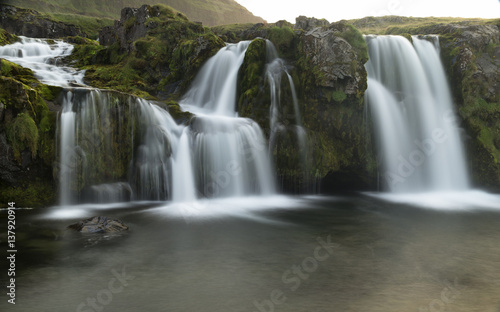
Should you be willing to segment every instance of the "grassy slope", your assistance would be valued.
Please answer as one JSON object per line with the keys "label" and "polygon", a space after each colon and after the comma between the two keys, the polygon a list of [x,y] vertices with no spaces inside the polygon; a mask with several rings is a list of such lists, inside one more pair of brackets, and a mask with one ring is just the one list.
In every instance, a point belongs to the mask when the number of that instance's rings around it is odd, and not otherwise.
{"label": "grassy slope", "polygon": [[[85,19],[81,16],[89,16],[93,18],[105,18],[104,23],[110,23],[106,20],[112,20],[119,19],[122,7],[139,7],[145,4],[166,4],[184,13],[190,20],[197,21],[201,21],[204,25],[209,26],[234,23],[263,22],[261,18],[254,15],[233,0],[124,0],[4,0],[3,3],[9,4],[24,8],[28,8],[52,15],[57,20],[67,21],[74,18]],[[72,16],[63,16],[66,14],[75,14]]]}
{"label": "grassy slope", "polygon": [[392,16],[384,16],[382,17],[367,17],[359,19],[349,20],[348,22],[356,27],[364,34],[378,34],[382,35],[386,34],[403,33],[415,34],[415,30],[421,29],[423,27],[439,24],[455,23],[474,24],[495,24],[499,21],[496,19],[464,18],[440,17],[414,17]]}

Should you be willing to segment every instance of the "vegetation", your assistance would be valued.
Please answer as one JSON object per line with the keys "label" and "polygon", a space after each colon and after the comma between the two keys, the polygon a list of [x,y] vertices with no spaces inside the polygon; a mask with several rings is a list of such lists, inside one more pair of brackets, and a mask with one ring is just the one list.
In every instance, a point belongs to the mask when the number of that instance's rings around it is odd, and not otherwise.
{"label": "vegetation", "polygon": [[74,25],[80,28],[82,32],[86,34],[89,38],[98,39],[99,31],[104,27],[113,25],[115,19],[109,18],[88,16],[79,14],[59,13],[54,13],[48,12],[42,15],[49,19],[57,22],[61,22],[70,25]]}
{"label": "vegetation", "polygon": [[18,40],[17,36],[11,34],[4,30],[5,29],[0,28],[0,46],[7,45],[5,44],[10,44]]}
{"label": "vegetation", "polygon": [[481,19],[442,17],[415,17],[393,16],[384,16],[380,17],[367,17],[359,19],[349,20],[347,21],[364,34],[376,34],[380,35],[401,34],[431,34],[428,32],[419,32],[415,30],[419,29],[422,30],[426,28],[441,24],[458,23],[464,25],[471,25],[494,24],[498,23],[498,19]]}
{"label": "vegetation", "polygon": [[21,152],[27,148],[29,148],[33,159],[37,155],[38,142],[39,136],[37,127],[34,121],[28,114],[24,113],[19,113],[15,119],[9,124],[6,130],[7,137],[11,144],[13,148],[14,157],[20,165],[22,161],[21,156]]}
{"label": "vegetation", "polygon": [[43,13],[47,13],[56,20],[70,22],[79,26],[87,32],[93,33],[92,30],[100,24],[110,25],[110,21],[119,19],[122,7],[130,7],[137,8],[145,4],[153,5],[158,4],[168,5],[182,12],[188,16],[190,20],[199,21],[208,26],[236,23],[253,23],[264,22],[261,18],[255,16],[243,7],[233,0],[155,0],[151,2],[140,0],[92,0],[86,1],[74,0],[4,0],[3,3],[25,8],[33,9]]}

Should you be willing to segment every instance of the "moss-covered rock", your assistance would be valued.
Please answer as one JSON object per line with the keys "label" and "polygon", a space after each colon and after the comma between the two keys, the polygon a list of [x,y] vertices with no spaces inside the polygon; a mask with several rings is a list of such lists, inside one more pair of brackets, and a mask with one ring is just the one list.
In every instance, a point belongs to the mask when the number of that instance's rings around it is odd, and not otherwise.
{"label": "moss-covered rock", "polygon": [[[271,152],[274,156],[278,178],[284,191],[297,192],[317,190],[320,180],[324,182],[322,191],[331,192],[337,187],[330,178],[339,172],[353,175],[351,189],[367,189],[374,185],[376,169],[375,159],[365,119],[363,98],[366,87],[366,72],[363,65],[367,60],[367,48],[362,36],[355,28],[344,23],[336,23],[307,32],[300,30],[292,31],[288,24],[266,28],[266,39],[272,39],[284,53],[279,54],[286,59],[288,70],[297,89],[299,109],[305,134],[300,134],[293,106],[293,100],[289,82],[285,75],[281,81],[281,85],[278,127],[271,133],[269,116],[271,99],[269,86],[265,78],[266,62],[266,42],[262,39],[254,39],[249,46],[239,73],[238,109],[240,116],[249,117],[257,121],[271,141]],[[300,139],[300,135],[305,135],[305,139]]]}
{"label": "moss-covered rock", "polygon": [[9,123],[6,129],[7,137],[13,149],[14,157],[21,166],[22,159],[21,158],[21,152],[27,148],[30,150],[33,159],[37,155],[38,143],[39,135],[37,126],[32,118],[28,114],[24,113],[19,113],[16,118]]}
{"label": "moss-covered rock", "polygon": [[0,29],[0,46],[5,46],[3,45],[11,44],[17,41],[18,39],[18,37],[14,35],[11,34],[5,30],[1,28]]}
{"label": "moss-covered rock", "polygon": [[50,86],[40,83],[34,76],[32,71],[0,58],[0,155],[0,197],[4,203],[15,201],[18,207],[37,207],[50,205],[55,203],[55,182],[52,175],[52,166],[55,159],[55,152],[56,106],[51,102],[57,100],[62,88]]}
{"label": "moss-covered rock", "polygon": [[200,24],[191,22],[182,14],[168,6],[158,5],[153,6],[145,5],[137,9],[127,8],[123,9],[121,19],[112,27],[105,27],[100,33],[100,45],[87,40],[76,45],[73,55],[67,59],[75,65],[86,70],[85,81],[90,85],[101,88],[113,89],[151,99],[159,98],[164,99],[177,97],[185,91],[198,71],[205,61],[225,45],[222,40]]}
{"label": "moss-covered rock", "polygon": [[263,39],[254,39],[250,44],[247,49],[244,60],[239,70],[238,77],[238,93],[237,110],[241,116],[248,117],[258,122],[261,128],[269,135],[269,107],[270,99],[264,83],[267,60],[266,49],[266,41]]}

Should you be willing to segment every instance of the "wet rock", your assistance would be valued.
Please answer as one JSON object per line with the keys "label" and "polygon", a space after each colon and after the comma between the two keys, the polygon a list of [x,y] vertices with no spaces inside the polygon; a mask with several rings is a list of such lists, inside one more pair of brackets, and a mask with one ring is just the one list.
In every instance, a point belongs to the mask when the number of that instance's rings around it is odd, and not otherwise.
{"label": "wet rock", "polygon": [[68,226],[68,228],[79,232],[86,233],[109,233],[120,232],[129,230],[129,227],[119,220],[103,216],[95,216],[90,218]]}

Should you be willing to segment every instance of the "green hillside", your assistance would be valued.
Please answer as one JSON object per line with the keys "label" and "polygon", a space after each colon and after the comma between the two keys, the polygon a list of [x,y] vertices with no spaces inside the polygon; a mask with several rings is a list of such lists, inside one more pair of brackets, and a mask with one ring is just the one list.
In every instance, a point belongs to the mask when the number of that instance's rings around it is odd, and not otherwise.
{"label": "green hillside", "polygon": [[[255,16],[242,6],[233,0],[125,0],[2,0],[3,3],[12,5],[23,8],[33,9],[43,13],[47,13],[59,20],[71,19],[76,18],[81,15],[114,20],[119,18],[122,7],[132,7],[137,8],[144,4],[165,4],[185,14],[190,20],[202,22],[205,26],[209,26],[238,23],[254,23],[263,22],[263,19]],[[68,14],[73,14],[64,18]]]}

